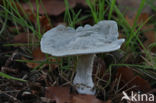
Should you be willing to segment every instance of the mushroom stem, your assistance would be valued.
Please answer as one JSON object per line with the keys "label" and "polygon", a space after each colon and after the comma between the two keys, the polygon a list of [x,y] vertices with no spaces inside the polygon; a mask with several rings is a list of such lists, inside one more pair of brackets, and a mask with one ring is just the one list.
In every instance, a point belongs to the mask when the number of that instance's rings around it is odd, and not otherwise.
{"label": "mushroom stem", "polygon": [[92,78],[93,65],[95,54],[89,54],[87,55],[83,55],[79,56],[77,64],[76,73],[76,75],[73,82],[74,84],[75,86],[76,84],[76,88],[78,92],[78,93],[83,94],[90,94],[94,95],[95,93],[94,89],[93,91],[94,84]]}

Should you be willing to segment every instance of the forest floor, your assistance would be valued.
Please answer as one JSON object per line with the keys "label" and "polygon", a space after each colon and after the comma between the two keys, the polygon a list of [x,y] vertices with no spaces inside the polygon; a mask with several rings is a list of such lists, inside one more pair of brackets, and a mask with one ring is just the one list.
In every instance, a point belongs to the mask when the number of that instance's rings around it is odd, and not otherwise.
{"label": "forest floor", "polygon": [[[24,1],[16,0],[1,0],[0,3],[0,103],[156,103],[156,4],[155,0],[81,0],[22,0]],[[118,26],[119,38],[124,38],[125,41],[120,49],[116,51],[107,53],[97,54],[94,61],[92,77],[95,85],[96,94],[92,95],[78,94],[72,82],[75,75],[77,58],[76,56],[62,57],[55,57],[41,52],[40,47],[40,41],[45,32],[61,24],[75,28],[88,24],[93,25],[102,20],[113,20],[117,22]],[[130,100],[121,100],[124,95],[125,92],[129,96]],[[135,100],[132,99],[134,95]]]}

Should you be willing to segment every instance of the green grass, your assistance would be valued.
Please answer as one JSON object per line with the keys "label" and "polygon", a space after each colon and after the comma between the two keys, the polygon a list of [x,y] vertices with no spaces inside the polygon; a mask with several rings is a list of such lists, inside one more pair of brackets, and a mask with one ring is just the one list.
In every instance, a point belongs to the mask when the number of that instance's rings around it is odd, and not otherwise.
{"label": "green grass", "polygon": [[137,25],[138,27],[137,22],[143,8],[146,1],[147,0],[142,0],[141,2],[138,10],[135,18],[134,21],[132,28],[128,37],[127,38],[125,46],[127,47],[130,46],[130,42],[134,39],[132,38],[136,38],[134,37],[138,34],[136,33],[135,32]]}
{"label": "green grass", "polygon": [[39,7],[39,2],[40,1],[36,0],[37,9],[36,14],[36,16],[37,20],[36,18],[37,25],[38,37],[40,40],[42,36],[41,34],[41,30],[39,29],[41,29],[39,16],[39,11],[40,5]]}
{"label": "green grass", "polygon": [[[9,22],[13,23],[15,27],[18,28],[18,26],[21,26],[24,30],[26,32],[31,32],[40,40],[42,36],[41,33],[40,27],[39,12],[39,1],[41,0],[36,0],[37,7],[36,18],[37,28],[35,28],[33,24],[29,21],[29,18],[27,14],[22,8],[21,6],[20,8],[20,12],[19,10],[16,5],[17,2],[19,4],[18,0],[16,0],[16,4],[14,0],[3,0],[3,5],[0,5],[0,6],[3,10],[4,11],[0,11],[0,17],[5,20],[2,27],[0,31],[0,37],[4,38],[3,35],[3,33],[8,26],[7,23]],[[17,44],[6,44],[2,46],[33,46],[37,45],[38,47],[39,43],[38,44],[30,43],[25,44],[19,43],[15,43]],[[0,72],[0,76],[3,77],[8,78],[6,79],[11,79],[15,80],[22,81],[26,82],[26,80],[21,79],[7,75],[7,74]],[[41,67],[43,64],[44,63],[45,65],[45,62],[42,62],[40,66]],[[21,34],[20,33],[17,29],[17,34]],[[21,10],[23,15],[20,14],[20,13]],[[37,67],[34,69],[39,68],[39,67],[38,67]],[[29,62],[31,62],[30,60]]]}
{"label": "green grass", "polygon": [[116,2],[116,0],[111,0],[110,3],[111,1],[110,5],[111,3],[109,12],[108,16],[108,20],[110,20],[112,16],[112,12],[114,11],[114,7]]}
{"label": "green grass", "polygon": [[[143,61],[146,63],[144,64],[120,64],[118,65],[124,66],[128,66],[133,67],[137,66],[143,69],[143,71],[145,67],[146,68],[145,72],[147,72],[149,68],[154,69],[152,70],[156,70],[156,65],[155,61],[156,62],[155,58],[156,56],[153,57],[150,52],[150,48],[145,48],[143,43],[142,40],[141,41],[139,37],[141,29],[144,25],[151,20],[153,16],[150,17],[145,21],[141,24],[137,24],[138,19],[140,15],[145,3],[146,3],[146,0],[142,0],[141,2],[138,10],[132,27],[130,26],[124,17],[124,16],[117,7],[118,6],[114,5],[114,10],[117,14],[118,17],[113,17],[123,29],[125,34],[124,34],[126,37],[126,41],[124,46],[125,50],[128,50],[125,52],[134,52],[138,54],[140,54],[140,52],[137,52],[136,49],[137,49],[139,45],[140,46],[142,47],[144,52],[146,56],[144,57],[146,57],[147,61]],[[153,44],[153,48],[154,47],[156,46],[155,43],[153,43],[151,45]],[[147,60],[148,62],[149,62],[153,65],[148,65]]]}
{"label": "green grass", "polygon": [[89,17],[87,15],[85,16],[80,17],[81,12],[81,8],[78,12],[73,11],[75,10],[71,8],[68,2],[68,0],[64,0],[65,6],[66,7],[64,17],[64,21],[71,27],[75,27],[76,25],[77,24],[86,19],[87,18]]}
{"label": "green grass", "polygon": [[[0,21],[2,25],[0,32],[0,38],[2,34],[6,27],[6,26],[8,19],[8,13],[5,13],[4,17],[5,17],[4,23],[0,18]],[[2,13],[1,11],[0,15]]]}
{"label": "green grass", "polygon": [[26,80],[25,80],[11,76],[6,74],[2,72],[0,72],[0,76],[4,78],[15,80],[23,82],[26,82]]}
{"label": "green grass", "polygon": [[6,18],[6,15],[10,15],[9,16],[9,17],[7,16],[7,20],[13,22],[13,25],[14,23],[16,27],[19,25],[23,27],[25,30],[26,32],[29,28],[30,31],[40,39],[41,37],[40,29],[39,25],[40,27],[39,18],[38,7],[37,10],[37,20],[38,30],[36,30],[36,29],[30,21],[29,23],[28,16],[21,7],[21,11],[23,12],[24,16],[21,15],[14,1],[15,0],[3,0],[3,4],[6,4],[2,6],[1,4],[0,7],[4,10],[2,14],[1,12],[0,15],[2,18]]}
{"label": "green grass", "polygon": [[116,5],[114,5],[114,8],[113,6],[115,12],[117,15],[117,17],[113,17],[123,29],[124,31],[124,35],[126,36],[126,40],[124,48],[127,50],[131,50],[130,49],[135,52],[136,48],[135,49],[137,43],[137,45],[141,45],[141,47],[142,47],[144,51],[148,51],[147,50],[144,46],[142,42],[139,38],[139,36],[141,29],[147,22],[151,20],[153,16],[149,17],[146,21],[143,21],[145,22],[141,24],[137,24],[138,19],[144,6],[146,0],[142,0],[142,1],[137,12],[137,15],[136,16],[132,27],[130,26],[124,16],[120,11]]}
{"label": "green grass", "polygon": [[155,0],[146,0],[146,4],[147,4],[155,11],[156,11]]}
{"label": "green grass", "polygon": [[99,23],[98,22],[105,19],[104,17],[107,10],[105,10],[105,0],[98,0],[98,3],[97,0],[86,0],[86,2],[88,5],[89,6],[92,17],[95,23]]}

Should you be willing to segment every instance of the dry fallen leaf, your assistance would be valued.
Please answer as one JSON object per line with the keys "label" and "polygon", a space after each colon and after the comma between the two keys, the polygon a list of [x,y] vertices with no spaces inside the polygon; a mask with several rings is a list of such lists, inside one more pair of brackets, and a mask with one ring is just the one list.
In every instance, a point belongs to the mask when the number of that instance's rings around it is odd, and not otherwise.
{"label": "dry fallen leaf", "polygon": [[130,26],[132,27],[134,23],[134,16],[131,18],[130,18],[127,16],[125,16],[125,18]]}
{"label": "dry fallen leaf", "polygon": [[138,19],[138,23],[141,24],[143,23],[150,17],[149,14],[145,13],[141,13]]}
{"label": "dry fallen leaf", "polygon": [[30,33],[25,32],[21,33],[15,36],[13,40],[13,43],[30,43],[28,42],[33,43],[34,43],[38,41],[36,37],[31,33]]}
{"label": "dry fallen leaf", "polygon": [[[143,43],[146,48],[148,48],[149,45],[156,42],[156,31],[154,29],[154,25],[152,24],[147,24],[143,25],[143,27],[141,29],[141,30],[146,32],[143,32],[144,35],[147,40],[146,39],[144,43]],[[143,24],[147,19],[148,21],[149,15],[146,13],[142,13],[139,17],[137,23],[139,26]],[[134,23],[135,15],[131,17],[131,18],[127,16],[125,18],[131,27],[132,27]],[[153,52],[156,52],[156,47],[154,47],[150,50]]]}
{"label": "dry fallen leaf", "polygon": [[10,26],[9,28],[8,26],[8,31],[13,34],[18,32],[19,31],[23,30],[22,29],[22,27],[18,26]]}
{"label": "dry fallen leaf", "polygon": [[[41,52],[40,48],[35,48],[32,52],[33,60],[36,61],[41,61],[45,60],[45,54]],[[37,63],[28,62],[27,65],[29,68],[35,68],[41,64]],[[46,64],[43,65],[46,66]]]}
{"label": "dry fallen leaf", "polygon": [[[141,13],[138,19],[137,23],[138,25],[142,25],[149,17],[150,16],[146,13]],[[130,26],[132,27],[133,26],[136,15],[131,16],[133,17],[128,17],[126,14],[125,18]],[[144,27],[144,26],[143,25],[143,27]]]}
{"label": "dry fallen leaf", "polygon": [[98,99],[94,96],[92,95],[74,95],[72,99],[72,103],[111,103],[111,100],[109,100],[105,102]]}
{"label": "dry fallen leaf", "polygon": [[32,55],[34,59],[39,60],[44,60],[45,58],[45,54],[41,52],[40,48],[36,48],[32,51]]}
{"label": "dry fallen leaf", "polygon": [[44,33],[46,31],[51,29],[52,27],[49,19],[45,16],[40,16],[40,22],[41,28],[39,29],[43,30],[40,32]]}
{"label": "dry fallen leaf", "polygon": [[[64,12],[65,10],[64,0],[42,0],[42,3],[38,3],[40,4],[39,7],[40,5],[39,13],[41,14],[45,14],[45,11],[48,15],[52,15],[57,16]],[[35,11],[37,11],[36,6],[36,0],[30,0],[31,3],[34,10]],[[28,3],[22,3],[22,7],[26,10],[26,9],[30,9],[31,8]],[[68,0],[70,5],[70,7],[73,7],[71,8],[75,7],[76,4],[75,1],[71,0]]]}
{"label": "dry fallen leaf", "polygon": [[[121,10],[122,13],[127,13],[125,15],[129,17],[133,17],[137,12],[138,9],[141,2],[141,0],[117,0],[118,5],[120,10]],[[142,11],[142,13],[145,13],[150,14],[152,10],[148,5],[145,5],[145,6]]]}
{"label": "dry fallen leaf", "polygon": [[[64,0],[42,0],[41,4],[40,2],[40,7],[39,12],[40,14],[44,14],[47,13],[48,15],[52,15],[57,16],[64,12],[65,11],[65,7]],[[68,0],[70,7],[73,8],[78,4],[82,5],[83,6],[88,7],[85,0]],[[36,8],[36,0],[30,0],[31,4],[32,4],[33,8],[36,12],[37,9]],[[30,7],[28,3],[22,3],[22,7],[26,10],[26,9],[30,9]]]}
{"label": "dry fallen leaf", "polygon": [[134,74],[133,70],[130,68],[124,67],[120,67],[122,68],[118,68],[117,71],[117,77],[118,79],[121,75],[121,82],[124,84],[128,83],[128,87],[136,86],[136,88],[134,88],[135,90],[144,91],[142,92],[147,92],[151,90],[151,87],[148,81],[139,76]]}
{"label": "dry fallen leaf", "polygon": [[[45,54],[41,52],[40,48],[36,48],[32,50],[32,53],[33,61],[45,61],[46,59],[46,55]],[[30,68],[35,68],[39,66],[40,66],[41,63],[28,62],[26,65]],[[56,69],[58,66],[59,65],[55,63],[47,64],[49,63],[44,63],[42,67],[44,67],[48,65],[49,65],[52,70]],[[55,60],[57,59],[54,58],[49,59],[49,62],[57,62],[57,60],[60,61],[60,59]],[[24,60],[28,60],[27,59],[23,57],[22,59]]]}
{"label": "dry fallen leaf", "polygon": [[[33,10],[29,9],[27,9],[23,11],[27,14],[29,21],[31,21],[32,23],[36,22],[36,14],[31,11]],[[22,12],[21,15],[23,15]]]}
{"label": "dry fallen leaf", "polygon": [[139,76],[135,76],[135,79],[129,84],[132,85],[136,85],[138,90],[140,90],[146,92],[150,91],[151,89],[151,87],[148,81],[144,79]]}
{"label": "dry fallen leaf", "polygon": [[79,95],[81,94],[75,95],[71,94],[69,88],[67,87],[50,87],[46,88],[46,98],[48,98],[52,100],[53,101],[55,101],[55,103],[111,103],[111,100],[109,100],[105,102],[100,100],[95,97],[97,96],[91,95]]}
{"label": "dry fallen leaf", "polygon": [[[24,9],[23,11],[23,7],[18,3],[16,3],[16,7],[18,8],[19,12],[21,15],[22,16],[26,17],[24,16],[27,15],[26,19],[27,19],[33,23],[34,25],[35,23],[36,29],[38,27],[37,24],[38,26],[37,22],[36,17],[37,19],[36,12],[35,14],[31,8],[27,9]],[[40,27],[41,33],[43,33],[48,30],[52,28],[51,23],[49,18],[48,20],[48,17],[43,15],[41,16],[39,16],[40,23]]]}
{"label": "dry fallen leaf", "polygon": [[70,89],[67,87],[49,87],[47,88],[46,89],[46,94],[45,94],[47,98],[51,99],[52,100],[56,102],[54,103],[71,103],[71,98],[72,98],[70,94]]}
{"label": "dry fallen leaf", "polygon": [[[143,30],[144,28],[144,31],[147,31],[143,33],[147,40],[143,43],[146,48],[148,48],[150,44],[155,43],[156,41],[156,31],[154,31],[154,25],[151,24],[149,25],[144,26]],[[151,49],[152,52],[156,52],[156,47],[154,47],[152,48]]]}

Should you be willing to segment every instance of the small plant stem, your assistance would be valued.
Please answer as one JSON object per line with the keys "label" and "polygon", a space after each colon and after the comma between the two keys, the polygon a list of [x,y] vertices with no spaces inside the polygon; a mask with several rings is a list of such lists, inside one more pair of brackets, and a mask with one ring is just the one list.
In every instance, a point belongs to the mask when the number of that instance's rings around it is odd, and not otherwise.
{"label": "small plant stem", "polygon": [[76,70],[76,75],[73,82],[75,86],[76,84],[77,88],[77,91],[82,94],[93,94],[96,92],[92,91],[92,89],[94,86],[94,84],[92,78],[93,64],[95,55],[94,54],[90,54],[88,55],[83,55],[79,56]]}

